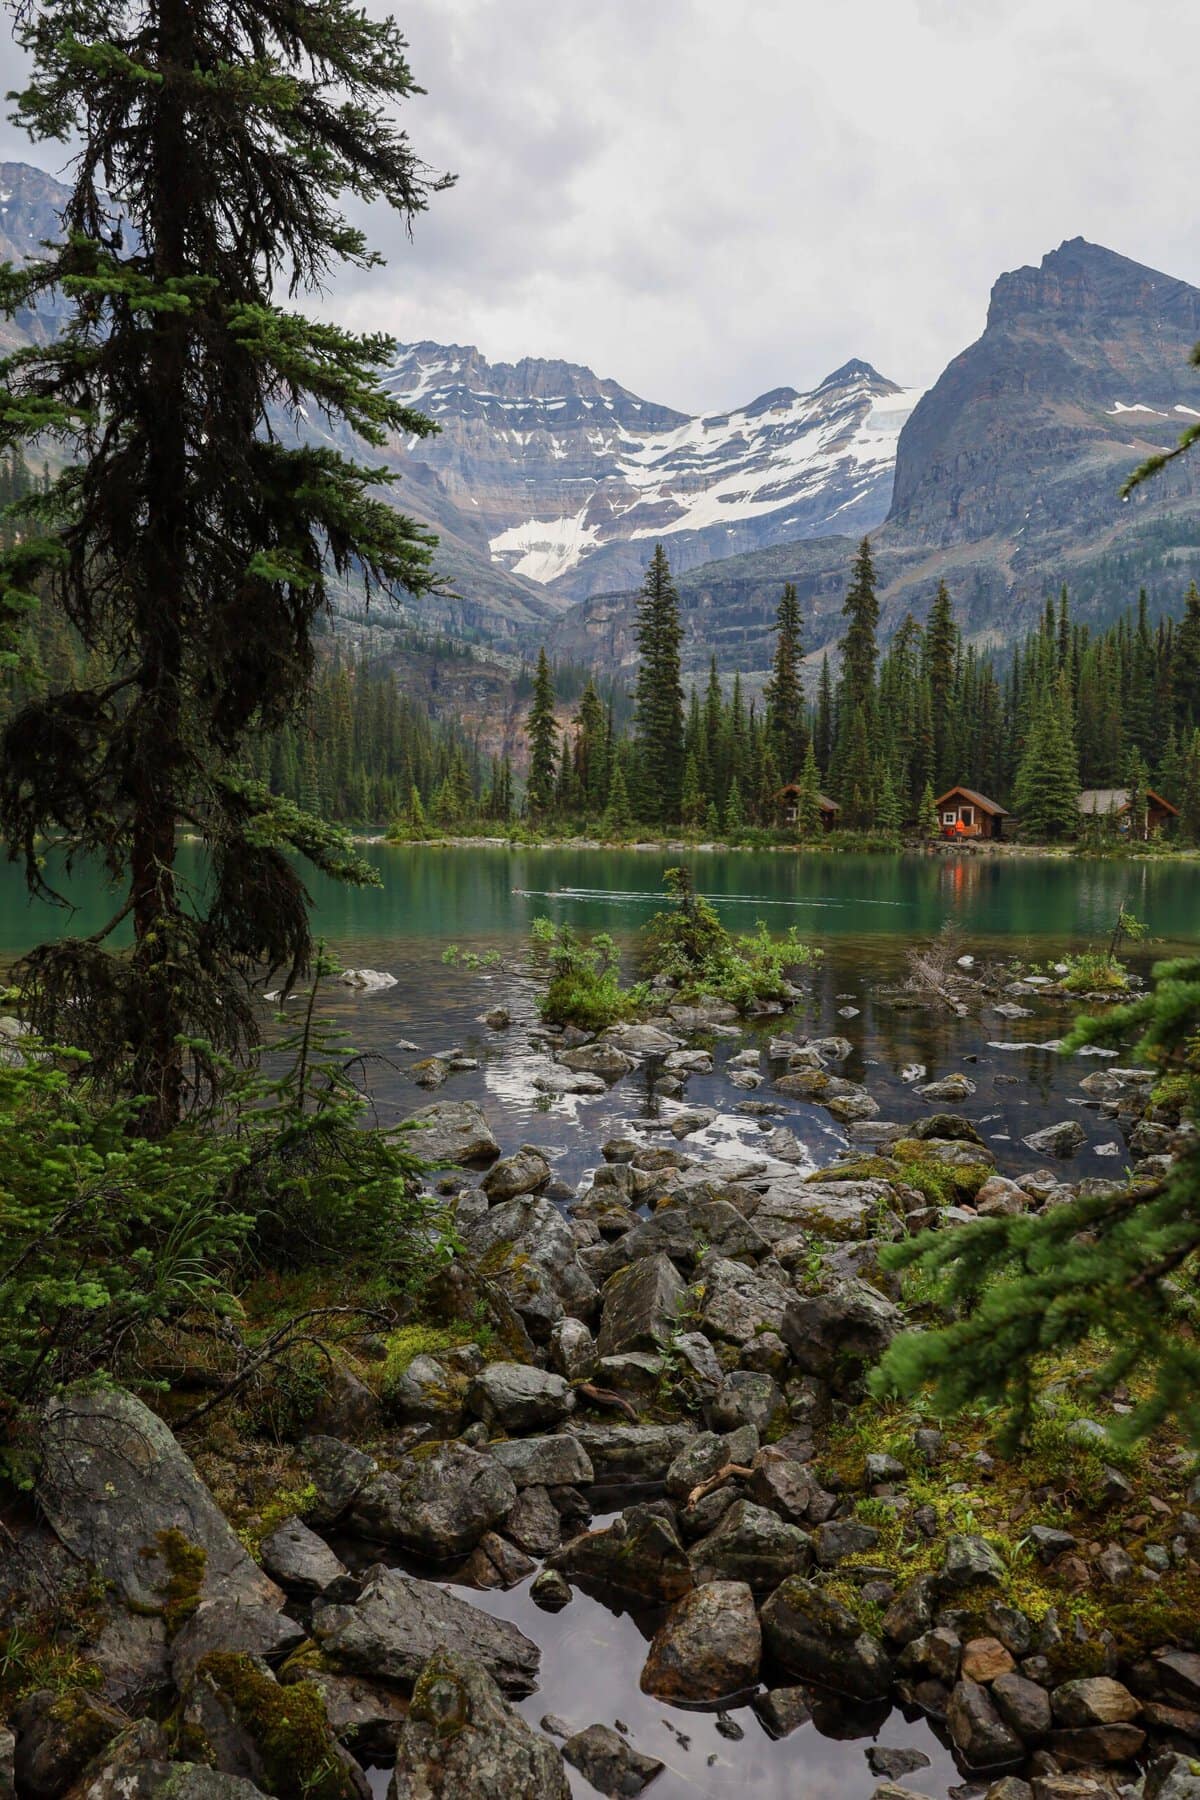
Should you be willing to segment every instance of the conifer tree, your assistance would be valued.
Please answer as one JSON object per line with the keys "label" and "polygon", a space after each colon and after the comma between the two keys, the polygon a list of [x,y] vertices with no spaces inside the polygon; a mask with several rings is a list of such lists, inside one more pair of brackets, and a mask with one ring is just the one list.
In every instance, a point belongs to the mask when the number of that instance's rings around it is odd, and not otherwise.
{"label": "conifer tree", "polygon": [[603,821],[603,831],[606,838],[619,840],[627,837],[632,833],[634,821],[623,763],[618,759],[614,765],[607,804]]}
{"label": "conifer tree", "polygon": [[928,618],[924,640],[925,673],[929,689],[930,714],[933,736],[932,779],[940,792],[956,781],[970,779],[954,768],[954,719],[953,706],[956,662],[959,649],[959,635],[948,590],[945,583],[941,582]]}
{"label": "conifer tree", "polygon": [[1184,616],[1177,631],[1174,649],[1173,685],[1177,727],[1182,734],[1200,726],[1200,591],[1192,581],[1186,594]]}
{"label": "conifer tree", "polygon": [[1065,671],[1044,686],[1036,700],[1030,732],[1015,784],[1015,800],[1023,831],[1035,841],[1055,841],[1074,835],[1079,825],[1078,803],[1079,777],[1069,691]]}
{"label": "conifer tree", "polygon": [[737,837],[745,829],[745,814],[738,780],[735,776],[731,783],[724,812],[723,827],[726,835],[731,838]]}
{"label": "conifer tree", "polygon": [[[10,315],[57,291],[75,308],[58,339],[19,350],[0,364],[0,452],[49,432],[65,448],[67,465],[27,516],[28,528],[0,561],[0,654],[11,648],[37,592],[71,624],[90,663],[86,686],[33,699],[8,723],[0,756],[0,829],[34,893],[48,893],[39,844],[48,836],[111,870],[126,895],[109,929],[130,920],[132,952],[114,952],[106,933],[41,945],[19,970],[27,1013],[38,1030],[92,1050],[95,1075],[145,1097],[142,1128],[160,1135],[179,1117],[189,1078],[188,1041],[239,1055],[257,1039],[253,989],[272,968],[294,982],[312,959],[305,885],[285,851],[298,848],[335,876],[372,878],[346,844],[239,774],[249,738],[294,716],[305,699],[330,575],[390,594],[429,588],[431,540],[373,491],[384,477],[331,447],[342,430],[377,445],[391,432],[424,436],[434,427],[377,385],[392,345],[289,310],[276,298],[318,291],[340,263],[377,261],[339,211],[342,198],[389,204],[409,220],[425,206],[431,186],[394,115],[415,89],[398,28],[340,0],[132,0],[118,9],[80,0],[41,0],[20,9],[15,33],[32,69],[14,115],[34,139],[69,140],[77,151],[60,244],[42,260],[0,272],[0,308]],[[175,867],[180,829],[195,832],[207,847],[212,880],[202,910],[186,902]],[[292,442],[273,422],[298,420],[305,405],[327,422],[319,440]],[[193,1049],[196,1081],[217,1079],[219,1064]]]}
{"label": "conifer tree", "polygon": [[705,811],[705,801],[700,782],[698,765],[695,753],[690,753],[686,760],[681,800],[681,821],[690,828],[698,827],[702,822]]}
{"label": "conifer tree", "polygon": [[527,720],[527,733],[530,749],[530,765],[526,796],[528,810],[533,817],[544,818],[550,811],[554,802],[557,759],[558,728],[554,713],[555,695],[546,653],[543,646],[539,651],[531,708]]}
{"label": "conifer tree", "polygon": [[779,770],[787,781],[794,779],[799,771],[807,738],[805,703],[801,673],[803,653],[800,609],[795,584],[786,583],[777,612],[776,641],[771,675],[764,688],[767,730]]}
{"label": "conifer tree", "polygon": [[659,544],[649,565],[639,601],[637,632],[639,667],[636,694],[636,719],[643,788],[643,810],[648,818],[671,823],[679,819],[684,767],[684,722],[680,656],[682,637],[678,598],[663,546]]}
{"label": "conifer tree", "polygon": [[814,736],[815,755],[820,770],[827,774],[830,769],[834,740],[834,710],[833,687],[828,655],[822,657],[818,689],[818,695]]}
{"label": "conifer tree", "polygon": [[1200,843],[1200,726],[1193,733],[1182,766],[1179,805],[1180,809],[1179,832],[1184,841],[1194,845]]}
{"label": "conifer tree", "polygon": [[810,739],[807,745],[798,783],[796,828],[798,836],[809,841],[820,833],[822,823],[820,801],[819,772],[817,766],[813,741]]}
{"label": "conifer tree", "polygon": [[918,828],[922,836],[931,839],[940,837],[941,826],[931,783],[927,780],[921,793],[918,818]]}
{"label": "conifer tree", "polygon": [[879,614],[873,563],[868,539],[864,538],[856,555],[852,578],[842,609],[847,624],[841,643],[841,675],[837,704],[836,736],[832,776],[836,795],[851,815],[850,822],[867,822],[870,814],[870,778],[864,773],[863,758],[869,765],[876,704],[877,629]]}

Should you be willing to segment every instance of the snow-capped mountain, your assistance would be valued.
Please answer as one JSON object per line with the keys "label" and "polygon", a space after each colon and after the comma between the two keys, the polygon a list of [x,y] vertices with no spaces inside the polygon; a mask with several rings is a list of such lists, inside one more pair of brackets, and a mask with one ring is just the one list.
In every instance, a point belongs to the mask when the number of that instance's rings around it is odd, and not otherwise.
{"label": "snow-capped mountain", "polygon": [[395,447],[405,466],[433,478],[444,502],[482,529],[493,564],[570,600],[636,583],[655,542],[663,540],[676,570],[771,544],[840,531],[861,532],[881,523],[890,502],[898,433],[920,396],[887,380],[864,362],[849,362],[808,393],[780,387],[731,412],[694,417],[645,400],[575,364],[529,359],[513,364],[489,364],[475,348],[421,343],[405,348],[387,382],[396,394],[431,415],[442,428],[439,437]]}

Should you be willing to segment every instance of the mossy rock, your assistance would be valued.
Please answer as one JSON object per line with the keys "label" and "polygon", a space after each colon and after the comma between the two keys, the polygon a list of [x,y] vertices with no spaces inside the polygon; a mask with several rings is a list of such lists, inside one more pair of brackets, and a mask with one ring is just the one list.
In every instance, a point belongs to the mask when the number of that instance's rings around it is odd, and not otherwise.
{"label": "mossy rock", "polygon": [[892,1156],[901,1169],[901,1180],[921,1193],[932,1205],[949,1206],[972,1201],[979,1190],[995,1171],[984,1163],[959,1165],[945,1163],[930,1151],[921,1139],[901,1139],[892,1146]]}
{"label": "mossy rock", "polygon": [[250,1777],[280,1800],[302,1793],[309,1800],[358,1800],[359,1790],[352,1765],[330,1729],[322,1696],[312,1683],[301,1681],[284,1688],[248,1655],[218,1651],[204,1658],[197,1669],[195,1689],[206,1685],[249,1743],[257,1766]]}

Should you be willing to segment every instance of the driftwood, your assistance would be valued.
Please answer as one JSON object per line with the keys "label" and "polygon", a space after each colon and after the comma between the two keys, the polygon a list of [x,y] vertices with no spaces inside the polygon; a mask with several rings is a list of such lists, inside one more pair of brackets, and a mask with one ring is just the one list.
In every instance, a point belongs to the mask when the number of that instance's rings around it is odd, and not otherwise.
{"label": "driftwood", "polygon": [[734,1479],[749,1479],[754,1471],[748,1466],[731,1463],[725,1465],[713,1475],[693,1489],[688,1496],[687,1505],[692,1506],[710,1493],[715,1491]]}
{"label": "driftwood", "polygon": [[633,1424],[640,1423],[638,1413],[628,1400],[611,1390],[605,1389],[588,1382],[581,1382],[574,1391],[594,1405],[605,1408],[622,1412]]}

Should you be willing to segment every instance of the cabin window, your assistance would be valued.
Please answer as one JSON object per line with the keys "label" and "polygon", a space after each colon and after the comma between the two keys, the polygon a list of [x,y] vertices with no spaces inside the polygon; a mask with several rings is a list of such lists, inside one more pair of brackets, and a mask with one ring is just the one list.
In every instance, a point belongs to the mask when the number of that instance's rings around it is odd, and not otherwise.
{"label": "cabin window", "polygon": [[957,821],[957,814],[953,811],[948,810],[942,814],[943,824],[950,826],[954,825]]}

